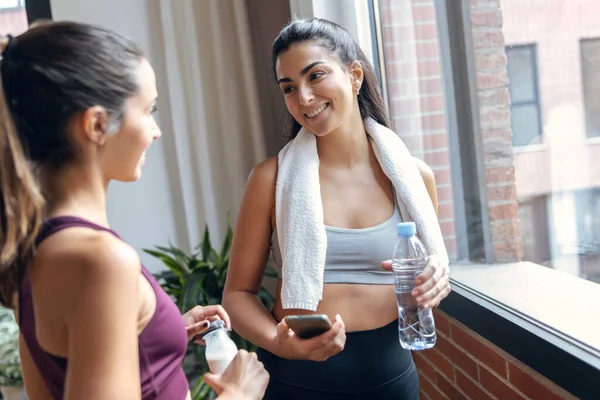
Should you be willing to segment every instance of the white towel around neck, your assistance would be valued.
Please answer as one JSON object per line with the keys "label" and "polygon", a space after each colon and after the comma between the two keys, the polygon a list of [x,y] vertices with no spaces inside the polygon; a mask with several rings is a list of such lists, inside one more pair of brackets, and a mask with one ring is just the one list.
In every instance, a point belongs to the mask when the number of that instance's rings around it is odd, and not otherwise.
{"label": "white towel around neck", "polygon": [[[301,309],[315,311],[322,297],[324,272],[327,247],[327,238],[324,223],[319,174],[319,161],[316,138],[314,134],[302,128],[295,139],[289,142],[278,154],[278,172],[276,184],[276,217],[279,245],[282,257],[282,305],[284,309]],[[414,159],[405,145],[398,135],[370,117],[364,120],[365,129],[371,141],[375,155],[383,171],[393,184],[399,204],[400,212],[404,221],[414,221],[421,239],[430,255],[437,255],[441,266],[448,269],[448,256],[434,208],[423,180]],[[389,255],[382,253],[382,261],[391,258],[392,248]]]}

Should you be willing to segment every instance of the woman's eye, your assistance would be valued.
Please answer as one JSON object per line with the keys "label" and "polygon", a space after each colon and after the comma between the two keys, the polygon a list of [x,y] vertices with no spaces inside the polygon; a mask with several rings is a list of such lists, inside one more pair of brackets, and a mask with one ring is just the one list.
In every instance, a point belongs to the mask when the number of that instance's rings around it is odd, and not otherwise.
{"label": "woman's eye", "polygon": [[295,87],[289,86],[283,89],[284,94],[288,94],[292,92],[294,88]]}
{"label": "woman's eye", "polygon": [[320,72],[315,72],[310,75],[310,79],[313,80],[317,79],[324,75],[324,73]]}

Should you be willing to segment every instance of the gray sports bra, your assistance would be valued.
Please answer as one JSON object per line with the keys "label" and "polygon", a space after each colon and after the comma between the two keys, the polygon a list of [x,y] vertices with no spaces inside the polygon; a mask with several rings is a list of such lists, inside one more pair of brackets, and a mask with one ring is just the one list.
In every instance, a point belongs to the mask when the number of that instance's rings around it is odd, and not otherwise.
{"label": "gray sports bra", "polygon": [[[361,229],[348,229],[326,226],[327,245],[326,260],[324,275],[324,283],[382,284],[393,284],[393,273],[382,270],[381,262],[391,258],[397,240],[396,225],[402,221],[397,204],[395,204],[393,215],[383,223],[372,227]],[[276,268],[280,279],[282,276],[282,258],[277,235],[277,227],[271,234],[271,249]]]}

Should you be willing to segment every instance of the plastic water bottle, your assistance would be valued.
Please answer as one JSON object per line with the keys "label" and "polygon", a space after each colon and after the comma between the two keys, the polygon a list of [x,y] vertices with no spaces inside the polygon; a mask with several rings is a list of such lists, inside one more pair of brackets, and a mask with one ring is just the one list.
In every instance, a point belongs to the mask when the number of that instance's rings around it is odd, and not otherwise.
{"label": "plastic water bottle", "polygon": [[393,253],[392,263],[399,320],[399,340],[402,347],[411,350],[421,350],[428,349],[434,346],[436,341],[435,327],[432,310],[419,307],[416,300],[411,293],[415,286],[415,279],[424,269],[428,261],[428,257],[425,247],[416,235],[416,226],[414,222],[404,222],[397,225],[398,240]]}
{"label": "plastic water bottle", "polygon": [[202,338],[206,344],[205,355],[210,371],[215,374],[222,374],[237,354],[238,350],[236,345],[231,338],[230,338],[226,329],[224,321],[220,320],[215,320],[210,323],[210,327],[202,334]]}

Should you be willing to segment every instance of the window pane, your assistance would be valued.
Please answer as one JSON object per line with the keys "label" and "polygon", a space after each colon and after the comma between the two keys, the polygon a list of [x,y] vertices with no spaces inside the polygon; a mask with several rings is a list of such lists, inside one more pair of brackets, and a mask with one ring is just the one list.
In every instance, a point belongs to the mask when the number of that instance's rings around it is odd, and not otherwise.
{"label": "window pane", "polygon": [[600,137],[600,37],[599,39],[581,40],[581,47],[582,77],[582,84],[585,112],[587,137]]}
{"label": "window pane", "polygon": [[516,105],[511,107],[511,126],[513,134],[513,146],[524,146],[532,144],[536,144],[540,142],[540,130],[538,116],[538,106],[530,103],[525,105]]}
{"label": "window pane", "polygon": [[0,35],[5,36],[3,35],[10,34],[17,35],[23,33],[28,27],[27,17],[25,7],[24,9],[25,1],[23,0],[0,0]]}
{"label": "window pane", "polygon": [[[513,49],[535,43],[535,62],[539,97],[536,106],[511,104],[511,123],[514,145],[526,145],[539,132],[541,146],[526,146],[515,151],[514,160],[517,193],[520,209],[524,260],[542,264],[589,280],[600,281],[600,171],[600,143],[586,140],[586,136],[598,136],[600,128],[600,27],[598,21],[600,2],[596,0],[567,1],[549,0],[542,6],[539,0],[499,0],[502,17],[502,30],[506,43],[511,91],[511,97],[524,98],[521,86],[526,85],[529,78],[513,78],[517,73],[515,65],[524,70],[527,58],[523,53],[519,54]],[[536,207],[545,211],[533,212],[532,199],[544,199],[545,205]]]}
{"label": "window pane", "polygon": [[457,258],[454,202],[451,175],[450,151],[448,137],[444,87],[442,77],[437,25],[434,0],[381,0],[379,5],[385,62],[386,88],[389,98],[390,113],[395,130],[401,137],[413,155],[425,161],[434,171],[437,185],[439,208],[439,220],[451,261]]}
{"label": "window pane", "polygon": [[515,103],[534,101],[536,96],[535,89],[536,85],[535,81],[536,75],[534,60],[534,50],[533,46],[526,46],[522,47],[509,47],[506,49],[509,80],[509,86],[511,101]]}

